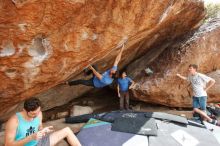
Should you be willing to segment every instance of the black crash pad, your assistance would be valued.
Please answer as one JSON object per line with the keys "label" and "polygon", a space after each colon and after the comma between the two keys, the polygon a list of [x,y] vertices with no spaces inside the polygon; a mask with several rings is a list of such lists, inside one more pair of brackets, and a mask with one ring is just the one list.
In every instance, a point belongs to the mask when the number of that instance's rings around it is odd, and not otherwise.
{"label": "black crash pad", "polygon": [[157,134],[157,128],[155,120],[151,118],[140,117],[136,118],[129,117],[123,118],[125,117],[121,117],[116,119],[112,125],[112,129],[110,130],[114,131],[130,133],[141,135],[144,135],[149,136],[147,135],[156,136]]}

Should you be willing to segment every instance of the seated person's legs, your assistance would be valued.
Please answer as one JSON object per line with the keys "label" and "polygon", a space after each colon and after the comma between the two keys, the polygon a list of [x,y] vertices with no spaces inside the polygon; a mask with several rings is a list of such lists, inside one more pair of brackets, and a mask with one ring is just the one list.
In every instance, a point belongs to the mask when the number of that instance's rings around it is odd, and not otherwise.
{"label": "seated person's legs", "polygon": [[65,138],[67,138],[68,143],[72,146],[81,146],[80,142],[78,140],[74,134],[69,127],[65,127],[67,128],[64,128],[51,134],[50,135],[50,146],[54,146],[59,142]]}

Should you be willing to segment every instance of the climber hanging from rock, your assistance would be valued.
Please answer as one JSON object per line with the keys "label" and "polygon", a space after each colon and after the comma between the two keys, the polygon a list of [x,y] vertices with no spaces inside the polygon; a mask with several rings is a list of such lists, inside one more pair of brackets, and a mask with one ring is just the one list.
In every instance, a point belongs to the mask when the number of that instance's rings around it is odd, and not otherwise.
{"label": "climber hanging from rock", "polygon": [[92,86],[96,88],[102,88],[111,84],[113,81],[115,77],[119,61],[121,60],[122,53],[124,49],[124,44],[122,44],[122,47],[120,51],[115,60],[113,67],[110,69],[101,74],[92,66],[90,64],[88,68],[92,71],[93,75],[94,76],[90,79],[86,80],[81,79],[72,81],[67,81],[62,84],[65,84],[71,86],[78,85],[80,84],[88,86]]}

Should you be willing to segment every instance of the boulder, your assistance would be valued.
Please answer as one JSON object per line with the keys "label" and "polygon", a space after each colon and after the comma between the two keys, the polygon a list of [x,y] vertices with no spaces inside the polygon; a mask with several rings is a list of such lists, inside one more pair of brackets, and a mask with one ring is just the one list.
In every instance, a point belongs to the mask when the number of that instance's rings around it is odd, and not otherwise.
{"label": "boulder", "polygon": [[[127,39],[126,46],[120,66],[122,68],[136,58],[151,50],[152,56],[151,60],[165,48],[176,38],[198,27],[205,14],[203,1],[181,0],[176,1],[170,0],[162,0],[158,1],[152,0],[138,0],[132,1],[124,0],[120,1],[106,0],[98,0],[94,1],[88,0],[47,0],[43,1],[31,0],[2,0],[0,3],[0,83],[0,117],[14,111],[20,102],[32,96],[38,95],[46,105],[43,109],[49,109],[53,107],[62,105],[92,89],[83,86],[71,87],[56,86],[60,83],[71,78],[74,79],[80,78],[79,73],[90,64],[98,64],[100,71],[111,67],[121,45]],[[164,46],[157,50],[155,46]]]}
{"label": "boulder", "polygon": [[[183,41],[182,39],[179,43],[167,48],[158,58],[151,62],[147,59],[150,57],[146,55],[132,63],[128,68],[129,75],[132,76],[139,86],[136,86],[132,91],[134,97],[138,99],[146,102],[160,104],[172,107],[192,107],[192,93],[191,88],[187,82],[182,80],[176,76],[177,72],[187,77],[188,72],[188,68],[189,64],[197,64],[199,67],[198,73],[199,72],[206,74],[216,80],[216,84],[208,91],[209,99],[208,97],[208,102],[220,102],[220,61],[220,44],[219,40],[220,34],[220,19],[215,19],[199,27],[201,28],[192,35]],[[153,72],[153,74],[149,76],[145,73],[146,68],[150,68]]]}
{"label": "boulder", "polygon": [[85,114],[89,114],[93,113],[93,109],[91,107],[87,106],[80,106],[77,105],[73,106],[73,108],[71,110],[70,116],[77,116]]}

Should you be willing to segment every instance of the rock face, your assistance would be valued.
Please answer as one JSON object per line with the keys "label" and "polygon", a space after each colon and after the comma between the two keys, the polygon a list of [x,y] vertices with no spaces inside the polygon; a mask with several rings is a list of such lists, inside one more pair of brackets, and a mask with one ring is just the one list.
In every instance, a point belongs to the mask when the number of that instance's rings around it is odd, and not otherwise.
{"label": "rock face", "polygon": [[[76,79],[78,74],[89,64],[98,64],[101,71],[111,66],[118,51],[118,48],[123,41],[128,39],[120,68],[127,64],[144,53],[151,50],[152,54],[158,55],[165,48],[176,38],[198,27],[204,15],[204,7],[202,1],[182,0],[175,1],[171,0],[162,0],[158,1],[152,0],[137,0],[133,1],[125,0],[98,0],[94,1],[88,0],[2,0],[0,3],[0,99],[0,117],[7,112],[8,113],[14,109],[18,103],[31,96],[41,93],[40,97],[46,101],[50,101],[45,108],[51,108],[66,103],[72,99],[84,93],[89,89],[81,86],[68,88],[57,87],[51,91],[45,92],[49,89],[70,78]],[[65,94],[54,99],[55,93],[61,94],[65,92]],[[154,49],[158,46],[164,46],[160,49]]]}
{"label": "rock face", "polygon": [[[191,97],[192,95],[191,88],[187,82],[180,79],[175,75],[178,73],[187,76],[188,69],[188,65],[193,63],[199,65],[199,72],[205,73],[214,78],[216,82],[215,86],[211,88],[208,92],[209,96],[208,101],[211,102],[220,102],[220,49],[220,44],[219,40],[220,34],[220,19],[216,19],[202,26],[193,36],[177,45],[168,48],[156,59],[150,63],[146,60],[149,56],[145,56],[139,59],[129,66],[128,71],[135,79],[134,80],[142,86],[133,90],[134,97],[147,102],[166,105],[166,106],[177,107],[191,107],[192,98]],[[149,67],[154,73],[150,76],[146,76],[144,70]]]}

